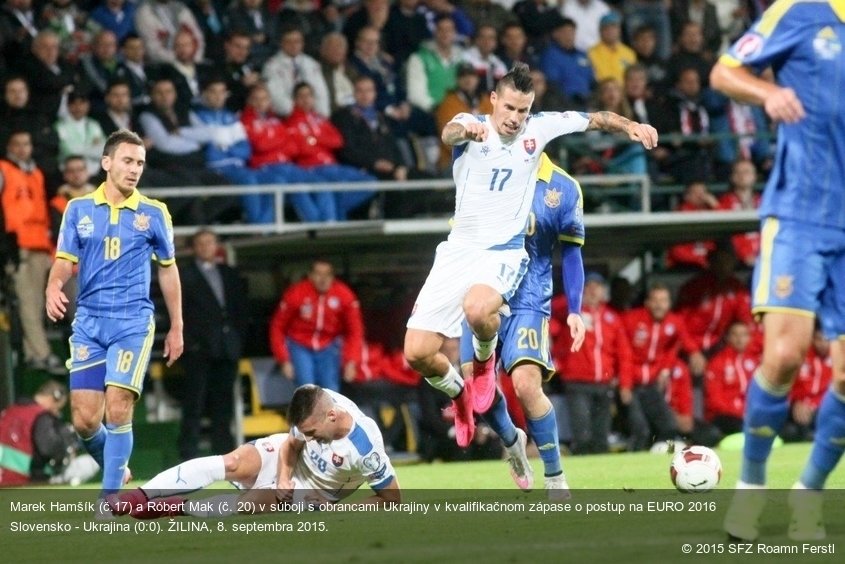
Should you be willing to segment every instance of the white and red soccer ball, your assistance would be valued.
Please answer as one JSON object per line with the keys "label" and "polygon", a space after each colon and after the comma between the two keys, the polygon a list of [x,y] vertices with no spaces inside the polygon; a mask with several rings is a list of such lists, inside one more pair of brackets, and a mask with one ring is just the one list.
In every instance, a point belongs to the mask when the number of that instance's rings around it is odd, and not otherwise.
{"label": "white and red soccer ball", "polygon": [[672,482],[678,490],[687,493],[700,493],[707,492],[715,488],[720,481],[722,470],[721,462],[717,454],[710,448],[695,445],[682,449],[674,454],[670,467],[670,475]]}

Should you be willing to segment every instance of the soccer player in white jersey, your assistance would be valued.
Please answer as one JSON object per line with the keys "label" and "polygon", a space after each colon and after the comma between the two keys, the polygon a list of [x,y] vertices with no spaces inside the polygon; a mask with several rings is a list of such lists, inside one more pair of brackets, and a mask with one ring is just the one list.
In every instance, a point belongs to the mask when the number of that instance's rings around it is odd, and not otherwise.
{"label": "soccer player in white jersey", "polygon": [[[224,455],[193,459],[164,471],[139,488],[121,494],[115,514],[128,514],[140,519],[185,515],[216,517],[237,513],[239,507],[249,507],[251,513],[268,512],[280,502],[312,504],[335,503],[350,495],[366,481],[375,493],[358,503],[375,504],[400,501],[400,491],[393,467],[385,451],[381,434],[375,421],[368,417],[348,398],[315,385],[303,385],[295,391],[287,414],[292,431],[251,441]],[[220,480],[227,480],[248,491],[238,495],[226,494],[191,504],[179,496],[208,486]]]}
{"label": "soccer player in white jersey", "polygon": [[[408,361],[431,385],[449,395],[455,404],[456,442],[463,447],[470,445],[475,429],[473,412],[483,413],[489,409],[495,395],[495,353],[500,309],[515,292],[525,272],[528,260],[524,240],[541,155],[547,143],[561,135],[593,129],[624,133],[650,150],[657,145],[657,132],[653,127],[631,121],[614,113],[546,112],[528,115],[535,96],[528,66],[518,62],[489,95],[494,109],[490,115],[457,114],[443,129],[442,141],[453,148],[453,174],[456,185],[456,202],[453,226],[447,241],[438,246],[433,267],[419,295],[407,324],[404,352]],[[445,339],[460,336],[464,315],[473,334],[474,361],[472,379],[465,382],[440,349]]]}

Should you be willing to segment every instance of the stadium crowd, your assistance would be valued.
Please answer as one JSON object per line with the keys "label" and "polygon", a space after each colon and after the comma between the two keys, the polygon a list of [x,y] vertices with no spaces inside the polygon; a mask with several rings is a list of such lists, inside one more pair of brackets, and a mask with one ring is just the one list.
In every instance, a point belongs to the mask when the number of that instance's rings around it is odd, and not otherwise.
{"label": "stadium crowd", "polygon": [[[759,3],[740,0],[675,0],[668,2],[569,0],[560,2],[469,0],[367,0],[363,1],[161,0],[5,0],[0,10],[0,77],[4,86],[0,115],[0,146],[5,157],[13,132],[28,131],[33,147],[30,165],[40,169],[48,196],[56,193],[67,156],[82,155],[93,178],[99,174],[99,156],[106,136],[121,126],[141,132],[149,151],[143,186],[164,187],[422,179],[447,174],[450,158],[439,138],[439,127],[457,111],[488,112],[491,87],[516,60],[530,64],[538,91],[533,109],[611,110],[636,121],[653,125],[661,132],[662,144],[652,155],[626,140],[596,131],[579,137],[562,156],[571,173],[648,173],[655,179],[684,185],[693,181],[726,181],[733,161],[750,160],[763,173],[770,165],[769,126],[761,110],[733,102],[707,88],[709,72],[717,54],[758,15]],[[264,195],[190,202],[178,199],[169,202],[177,225],[235,221],[262,223],[274,220]],[[372,191],[300,194],[290,198],[294,214],[302,221],[334,221],[392,211],[391,201],[371,205]],[[409,203],[406,194],[396,206],[403,215],[431,211],[424,201]]]}
{"label": "stadium crowd", "polygon": [[[725,98],[707,88],[714,58],[759,15],[760,3],[738,0],[604,1],[468,0],[337,0],[131,1],[6,0],[0,10],[0,73],[4,90],[0,106],[0,172],[4,188],[19,182],[26,190],[2,190],[2,229],[18,263],[15,280],[24,339],[24,360],[33,368],[63,374],[63,362],[51,353],[43,327],[43,287],[62,211],[70,199],[93,191],[101,176],[99,158],[107,135],[123,126],[142,134],[148,153],[141,187],[213,186],[421,179],[446,175],[451,155],[441,144],[438,131],[456,112],[489,112],[488,92],[515,60],[529,63],[537,89],[534,109],[610,110],[659,129],[662,145],[647,155],[638,144],[592,131],[560,153],[572,174],[647,173],[655,180],[684,185],[682,201],[661,203],[678,211],[752,209],[760,203],[754,187],[771,166],[770,126],[761,110]],[[580,353],[568,354],[565,304],[556,301],[552,325],[557,375],[547,386],[566,414],[562,438],[574,453],[604,452],[616,445],[609,439],[621,431],[630,450],[645,449],[682,435],[705,445],[740,430],[746,386],[759,361],[762,331],[750,316],[747,271],[759,252],[759,235],[748,232],[726,242],[704,241],[674,245],[666,254],[667,269],[692,273],[679,290],[654,283],[637,302],[627,280],[590,273],[583,297],[588,339]],[[378,410],[379,401],[364,405],[374,395],[395,405],[412,404],[423,437],[449,436],[449,417],[406,363],[396,343],[370,341],[359,309],[335,320],[337,333],[322,337],[316,349],[334,346],[335,382],[367,409]],[[235,221],[262,223],[275,221],[265,195],[168,201],[176,224],[199,225]],[[805,439],[832,371],[826,343],[818,336],[794,387],[788,438]],[[336,221],[385,213],[371,191],[302,193],[288,199],[300,221]],[[277,312],[271,325],[270,349],[288,377],[302,376],[308,329]],[[406,217],[431,208],[404,195],[402,202],[386,201]],[[357,304],[352,288],[325,299],[333,310]],[[326,292],[303,285],[284,299],[321,299]],[[525,425],[507,378],[501,379],[516,421]],[[426,456],[458,456],[449,442]],[[718,198],[711,187],[724,181],[729,189]],[[308,310],[299,302],[291,312]]]}

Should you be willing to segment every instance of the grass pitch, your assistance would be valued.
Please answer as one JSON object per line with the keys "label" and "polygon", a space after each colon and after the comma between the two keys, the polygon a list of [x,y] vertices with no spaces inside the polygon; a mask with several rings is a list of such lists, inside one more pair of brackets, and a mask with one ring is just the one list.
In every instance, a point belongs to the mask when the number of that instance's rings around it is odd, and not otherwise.
{"label": "grass pitch", "polygon": [[[0,558],[4,562],[183,562],[222,563],[255,561],[312,562],[464,562],[476,559],[485,562],[713,562],[841,562],[845,553],[845,473],[841,468],[831,476],[826,501],[827,540],[806,544],[790,542],[785,533],[789,517],[785,494],[803,468],[810,445],[790,445],[774,450],[769,465],[769,501],[762,521],[761,538],[749,546],[728,544],[720,527],[738,472],[740,453],[719,451],[724,470],[721,487],[709,494],[685,495],[673,490],[669,478],[670,456],[641,453],[566,458],[564,465],[574,496],[566,503],[550,504],[542,493],[542,462],[533,459],[537,489],[529,494],[516,491],[503,461],[403,466],[396,468],[406,505],[395,511],[290,513],[211,520],[180,519],[139,522],[126,517],[115,520],[115,527],[130,527],[130,531],[90,530],[91,516],[88,512],[50,511],[50,503],[93,499],[95,491],[82,489],[0,490]],[[11,502],[45,502],[48,511],[11,511]],[[20,531],[42,523],[58,523],[72,528],[71,532]],[[220,489],[197,496],[221,494]],[[257,531],[262,527],[278,530]]]}

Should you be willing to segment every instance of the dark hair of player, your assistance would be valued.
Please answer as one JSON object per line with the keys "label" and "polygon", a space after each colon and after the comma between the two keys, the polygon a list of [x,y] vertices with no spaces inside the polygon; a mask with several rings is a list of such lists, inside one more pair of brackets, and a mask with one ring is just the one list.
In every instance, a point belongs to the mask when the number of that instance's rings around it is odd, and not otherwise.
{"label": "dark hair of player", "polygon": [[324,392],[320,386],[311,384],[307,384],[299,387],[295,390],[288,408],[287,418],[289,426],[298,426],[312,415]]}
{"label": "dark hair of player", "polygon": [[520,62],[516,62],[508,73],[498,81],[496,91],[500,95],[505,87],[509,87],[519,92],[528,94],[534,91],[533,81],[530,74],[530,70],[527,64]]}
{"label": "dark hair of player", "polygon": [[123,143],[127,143],[137,145],[143,147],[144,143],[140,136],[136,133],[125,129],[119,129],[111,134],[106,141],[103,151],[103,156],[113,157],[118,146]]}

